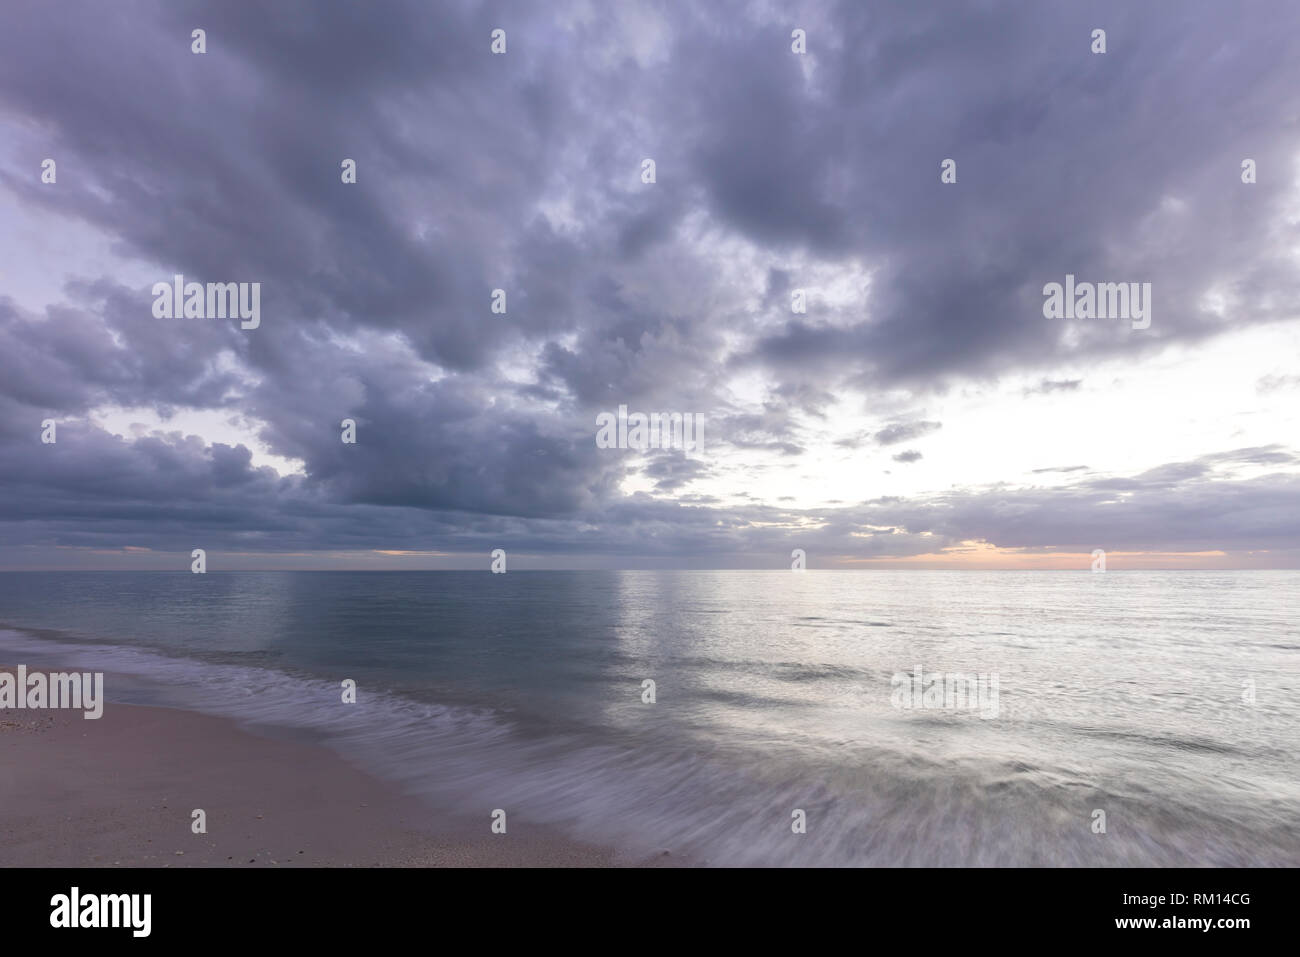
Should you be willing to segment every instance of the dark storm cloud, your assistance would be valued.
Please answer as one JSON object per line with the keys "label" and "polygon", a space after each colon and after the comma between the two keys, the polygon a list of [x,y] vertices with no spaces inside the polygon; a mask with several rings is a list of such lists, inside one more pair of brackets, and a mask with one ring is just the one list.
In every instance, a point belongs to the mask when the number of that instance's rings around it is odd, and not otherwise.
{"label": "dark storm cloud", "polygon": [[[1300,20],[1292,5],[1111,4],[1080,11],[1040,4],[867,7],[853,2],[807,9],[810,58],[789,54],[789,24],[731,4],[653,6],[665,28],[658,36],[621,5],[426,3],[15,3],[0,7],[0,120],[12,145],[0,158],[0,183],[13,203],[46,217],[53,235],[75,223],[106,236],[116,256],[140,265],[131,278],[105,275],[74,253],[48,267],[62,293],[39,309],[0,297],[0,482],[5,544],[188,549],[196,539],[247,550],[523,546],[541,551],[699,556],[784,548],[801,513],[622,493],[621,480],[640,469],[662,492],[685,492],[710,466],[665,455],[645,462],[594,448],[594,415],[618,407],[705,413],[718,446],[796,458],[810,447],[801,417],[823,417],[838,398],[885,387],[938,392],[960,377],[1031,373],[1045,392],[1073,390],[1080,380],[1052,378],[1052,367],[1203,338],[1225,327],[1200,301],[1210,282],[1233,291],[1237,326],[1293,315],[1300,287],[1272,218],[1289,186],[1298,129],[1291,101],[1300,70],[1288,47]],[[1125,512],[1097,500],[1124,486],[1148,511],[1124,527],[1170,546],[1209,535],[1276,542],[1288,521],[1265,520],[1294,486],[1281,477],[1220,485],[1227,464],[1283,465],[1287,451],[1171,465],[1146,475],[992,500],[979,492],[836,509],[815,541],[842,554],[916,553],[970,538],[1066,545],[1084,524]],[[249,450],[168,433],[118,439],[83,420],[99,406],[229,412],[263,423],[259,437],[274,454],[303,461],[303,476],[253,467]],[[1113,323],[1043,319],[1041,286],[1069,272],[1081,279],[1152,282],[1156,313],[1146,334]],[[262,326],[251,333],[217,320],[154,320],[149,286],[178,272],[193,280],[262,282]],[[813,283],[797,264],[868,269],[871,291],[854,304],[810,294],[808,315],[790,314],[790,291]],[[723,241],[760,256],[754,307],[727,273]],[[724,380],[750,368],[774,381],[758,410],[738,407]],[[898,421],[846,443],[895,445],[934,430],[938,422]],[[1209,523],[1154,499],[1173,486],[1226,513]],[[58,444],[41,446],[37,426],[46,416],[61,420]],[[1238,164],[1247,154],[1259,162],[1259,183],[1243,187]],[[35,178],[44,156],[59,159],[57,188]],[[1093,26],[1108,28],[1109,54],[1086,52]],[[492,27],[508,29],[509,53],[487,53]],[[939,184],[939,160],[958,160],[958,184]],[[342,158],[358,161],[357,185],[339,183]],[[341,419],[357,420],[358,445],[339,442]],[[643,157],[659,163],[653,188],[638,180]],[[488,311],[493,288],[508,291],[507,315]],[[207,55],[189,52],[193,27],[207,30]]]}
{"label": "dark storm cloud", "polygon": [[[764,239],[882,261],[878,287],[854,324],[826,324],[817,317],[789,317],[784,328],[755,342],[750,357],[792,376],[837,374],[924,386],[957,371],[985,373],[1073,356],[1151,349],[1158,341],[1206,336],[1224,324],[1198,301],[1212,280],[1231,284],[1243,299],[1233,323],[1265,321],[1295,315],[1300,283],[1267,218],[1292,182],[1296,119],[1284,106],[1300,71],[1279,29],[1294,30],[1300,11],[1280,5],[1106,4],[1072,8],[1041,4],[953,5],[922,13],[844,3],[818,53],[817,77],[825,98],[799,97],[797,84],[745,83],[751,47],[747,36],[714,54],[727,65],[705,99],[714,148],[700,166],[720,208]],[[1069,272],[1083,279],[1152,282],[1156,316],[1145,338],[1102,321],[1076,321],[1077,343],[1064,336],[1068,322],[1043,319],[1041,286]],[[1240,183],[1240,162],[1247,155],[1275,172],[1265,189]],[[1109,53],[1088,55],[1086,37],[1099,24],[1108,29]],[[834,180],[845,200],[826,210],[818,189]],[[957,160],[957,184],[939,184],[939,160]]]}
{"label": "dark storm cloud", "polygon": [[[8,564],[28,546],[52,544],[70,548],[148,548],[182,561],[192,546],[226,552],[317,549],[323,536],[334,549],[445,549],[484,554],[506,542],[527,551],[560,556],[599,553],[626,557],[679,558],[752,567],[785,567],[780,558],[799,545],[829,558],[894,557],[928,554],[971,541],[1030,551],[1062,550],[1275,552],[1280,560],[1300,560],[1294,544],[1300,532],[1300,514],[1294,507],[1300,484],[1295,475],[1272,473],[1238,482],[1221,481],[1222,457],[1164,466],[1121,481],[1099,477],[1068,488],[989,488],[960,490],[916,500],[887,496],[853,505],[813,509],[685,504],[634,494],[611,505],[579,513],[581,521],[515,517],[402,506],[353,505],[343,509],[315,494],[304,481],[249,467],[244,451],[161,434],[131,443],[73,431],[45,450],[48,460],[9,481],[19,495],[0,502],[0,516],[12,531],[0,556]],[[1258,450],[1244,450],[1243,460],[1256,459]]]}

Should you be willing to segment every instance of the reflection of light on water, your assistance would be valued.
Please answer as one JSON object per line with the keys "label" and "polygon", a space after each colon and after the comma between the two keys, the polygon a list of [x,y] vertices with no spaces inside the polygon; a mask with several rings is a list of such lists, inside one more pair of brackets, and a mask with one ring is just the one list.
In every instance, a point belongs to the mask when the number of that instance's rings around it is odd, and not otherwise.
{"label": "reflection of light on water", "polygon": [[[1290,596],[1300,584],[1300,572],[1086,572],[1072,572],[649,572],[342,576],[214,575],[198,589],[190,576],[110,576],[114,585],[81,606],[82,622],[130,620],[175,656],[119,645],[0,636],[0,660],[47,659],[142,679],[108,688],[139,700],[184,706],[305,733],[426,799],[437,812],[508,804],[522,817],[635,852],[660,847],[718,864],[1295,864],[1300,858],[1300,795],[1295,778],[1297,727],[1285,690],[1295,673]],[[1001,699],[996,719],[969,710],[893,708],[891,675],[925,673],[998,674]],[[1089,830],[1088,811],[1101,806],[1127,823],[1100,839]],[[359,705],[340,709],[336,671],[358,678]],[[28,614],[12,583],[0,575],[0,605],[9,614]],[[806,809],[809,831],[791,843],[790,809]],[[49,617],[73,617],[73,600],[41,602]],[[24,576],[23,591],[39,593],[53,579]],[[643,680],[656,681],[656,703],[642,703]],[[1255,681],[1255,704],[1241,702],[1244,678]]]}

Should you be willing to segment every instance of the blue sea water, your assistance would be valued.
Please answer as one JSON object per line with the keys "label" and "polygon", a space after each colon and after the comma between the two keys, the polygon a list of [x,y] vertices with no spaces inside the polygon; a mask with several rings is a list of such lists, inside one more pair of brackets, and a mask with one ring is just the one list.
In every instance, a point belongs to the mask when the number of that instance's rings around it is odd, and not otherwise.
{"label": "blue sea water", "polygon": [[[360,766],[449,811],[487,822],[492,808],[509,809],[512,832],[537,822],[636,856],[661,850],[716,865],[1300,865],[1300,572],[1111,572],[808,571],[406,572],[0,573],[0,663],[108,671],[110,700],[184,707],[233,717],[256,729],[310,734]],[[997,675],[997,715],[959,707],[900,708],[895,675],[909,675],[922,672]],[[358,704],[341,704],[342,680],[358,682]],[[806,834],[791,830],[796,808],[806,815]],[[643,702],[644,680],[655,681],[655,703]]]}

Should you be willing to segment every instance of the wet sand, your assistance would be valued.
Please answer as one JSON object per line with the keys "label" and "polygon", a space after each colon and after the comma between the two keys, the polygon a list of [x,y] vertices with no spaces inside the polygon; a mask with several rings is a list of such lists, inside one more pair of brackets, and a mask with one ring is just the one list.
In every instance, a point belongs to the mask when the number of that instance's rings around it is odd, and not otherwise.
{"label": "wet sand", "polygon": [[[631,862],[617,860],[613,849],[584,844],[511,821],[506,835],[492,835],[487,811],[477,835],[464,820],[452,825],[429,807],[357,769],[330,750],[313,744],[262,737],[221,718],[173,709],[108,703],[99,720],[86,720],[80,711],[0,709],[0,866],[294,867],[299,866],[470,866],[499,867],[614,866]],[[195,809],[206,813],[206,834],[192,832]],[[682,863],[654,858],[640,864]]]}

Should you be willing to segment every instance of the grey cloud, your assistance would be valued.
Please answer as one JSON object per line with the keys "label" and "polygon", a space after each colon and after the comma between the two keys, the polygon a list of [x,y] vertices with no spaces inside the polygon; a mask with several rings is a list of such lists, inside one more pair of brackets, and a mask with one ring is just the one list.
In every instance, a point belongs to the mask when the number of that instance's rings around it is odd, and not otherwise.
{"label": "grey cloud", "polygon": [[1077,391],[1082,383],[1080,379],[1066,380],[1057,380],[1043,379],[1037,385],[1024,390],[1024,395],[1043,394],[1050,394],[1056,392],[1068,392]]}
{"label": "grey cloud", "polygon": [[[626,496],[620,488],[637,463],[594,448],[594,414],[618,407],[705,413],[708,442],[788,461],[806,453],[842,398],[889,424],[836,445],[889,447],[933,433],[940,423],[909,417],[961,383],[1025,375],[1042,394],[1076,391],[1075,370],[1297,315],[1300,293],[1284,222],[1296,136],[1291,101],[1300,70],[1289,46],[1300,12],[1289,6],[1107,2],[1086,12],[1033,3],[868,9],[854,1],[806,9],[812,58],[790,55],[787,24],[741,4],[646,6],[664,25],[662,44],[646,52],[606,6],[462,3],[278,4],[266,9],[224,2],[49,5],[19,0],[0,9],[1,188],[7,201],[50,224],[49,283],[63,290],[40,309],[0,296],[0,538],[13,547],[190,547],[195,536],[251,551],[440,546],[476,549],[505,534],[537,552],[736,557],[788,545],[787,523],[826,518],[817,546],[841,554],[917,554],[969,539],[1045,548],[1092,540],[1167,548],[1295,545],[1293,483],[1281,473],[1240,481],[1234,468],[1294,468],[1294,453],[1281,446],[1212,454],[1131,476],[1087,477],[1064,489],[958,492],[806,513],[754,504],[726,509],[691,486],[714,465],[662,456],[645,466],[656,495]],[[257,422],[270,452],[303,462],[303,476],[253,466],[252,451],[172,431],[119,440],[87,423],[104,406],[218,412]],[[1156,311],[1147,334],[1110,322],[1044,320],[1041,286],[1070,272],[1083,279],[1151,281]],[[200,281],[261,281],[263,326],[251,334],[221,321],[153,320],[148,285],[178,273]],[[809,284],[803,269],[871,273],[862,302],[811,296],[808,315],[790,314],[789,290]],[[765,395],[747,406],[728,390],[732,373],[753,373]],[[103,256],[85,253],[88,231],[133,273],[104,276]],[[485,22],[510,22],[510,53],[490,56]],[[1094,58],[1085,43],[1093,22],[1107,22],[1113,52]],[[1201,304],[1212,283],[1235,296],[1226,319]],[[635,175],[643,156],[657,159],[659,182],[644,187]],[[42,156],[60,161],[57,188],[36,179]],[[44,417],[61,420],[57,446],[35,440]],[[188,52],[192,25],[208,29],[208,55]],[[1259,183],[1239,183],[1242,154],[1259,161]],[[958,160],[958,184],[939,184],[939,160]],[[356,447],[338,441],[342,417],[360,423]],[[339,183],[342,158],[358,160],[357,185]],[[489,313],[491,289],[507,289],[508,314]],[[1290,388],[1294,376],[1269,375],[1260,391]]]}
{"label": "grey cloud", "polygon": [[894,423],[876,432],[872,438],[878,445],[885,446],[911,441],[941,428],[942,424],[936,421],[919,420],[911,422]]}

